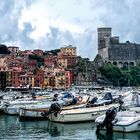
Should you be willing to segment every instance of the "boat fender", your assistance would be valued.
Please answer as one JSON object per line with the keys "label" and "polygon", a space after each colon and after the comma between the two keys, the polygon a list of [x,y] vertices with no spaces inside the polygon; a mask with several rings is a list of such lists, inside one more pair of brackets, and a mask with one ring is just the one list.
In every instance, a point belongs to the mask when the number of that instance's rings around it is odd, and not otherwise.
{"label": "boat fender", "polygon": [[80,103],[83,99],[83,97],[82,96],[78,96],[78,100]]}

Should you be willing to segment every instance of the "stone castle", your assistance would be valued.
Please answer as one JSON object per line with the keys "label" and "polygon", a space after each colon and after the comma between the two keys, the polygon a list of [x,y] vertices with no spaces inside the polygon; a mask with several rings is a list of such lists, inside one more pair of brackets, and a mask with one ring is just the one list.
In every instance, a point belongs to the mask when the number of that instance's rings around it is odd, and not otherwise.
{"label": "stone castle", "polygon": [[104,62],[113,64],[119,66],[117,67],[129,66],[133,66],[140,65],[140,44],[132,43],[128,41],[124,42],[126,43],[121,43],[119,42],[119,38],[118,36],[114,36],[112,37],[111,29],[110,27],[107,27],[103,28],[98,28],[98,53],[102,58]]}

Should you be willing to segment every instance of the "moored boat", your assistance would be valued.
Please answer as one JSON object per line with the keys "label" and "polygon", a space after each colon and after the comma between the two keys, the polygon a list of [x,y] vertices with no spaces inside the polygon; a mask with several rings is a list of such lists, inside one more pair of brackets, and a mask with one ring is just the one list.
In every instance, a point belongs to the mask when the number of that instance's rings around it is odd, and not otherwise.
{"label": "moored boat", "polygon": [[[127,132],[129,132],[140,131],[140,113],[135,112],[137,111],[129,110],[130,111],[125,111],[119,112],[117,113],[115,118],[114,119],[110,118],[108,120],[107,116],[107,112],[106,115],[103,115],[97,118],[95,121],[97,125],[97,131],[101,130],[105,130],[109,131],[107,130],[111,125],[111,131]],[[107,121],[110,119],[112,121]]]}
{"label": "moored boat", "polygon": [[118,109],[119,105],[120,104],[111,104],[109,105],[99,106],[95,107],[85,108],[75,109],[67,110],[63,110],[57,113],[57,115],[54,113],[49,114],[49,120],[51,121],[65,123],[80,122],[90,121],[94,121],[96,118],[105,113],[107,109],[113,106],[117,107]]}
{"label": "moored boat", "polygon": [[[38,120],[42,119],[40,120],[44,119],[47,119],[47,117],[43,117],[42,113],[47,112],[49,111],[49,107],[47,108],[19,108],[19,119],[22,120],[33,120],[40,119]],[[85,108],[86,107],[86,103],[82,103],[83,104],[72,105],[68,106],[64,106],[63,105],[62,110],[68,110],[78,108]]]}

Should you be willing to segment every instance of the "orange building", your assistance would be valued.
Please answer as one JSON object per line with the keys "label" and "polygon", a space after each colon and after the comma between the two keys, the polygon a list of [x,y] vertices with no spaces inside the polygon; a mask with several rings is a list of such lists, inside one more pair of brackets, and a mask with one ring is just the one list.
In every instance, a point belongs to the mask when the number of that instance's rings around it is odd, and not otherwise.
{"label": "orange building", "polygon": [[15,67],[17,68],[13,68],[12,73],[12,86],[15,87],[19,87],[20,85],[20,78],[21,68]]}
{"label": "orange building", "polygon": [[73,66],[77,64],[77,56],[71,55],[66,55],[63,54],[59,55],[57,59],[57,63],[58,67],[67,68],[71,68]]}
{"label": "orange building", "polygon": [[44,70],[40,69],[38,69],[37,71],[36,69],[35,77],[35,81],[34,82],[36,87],[39,87],[44,88]]}

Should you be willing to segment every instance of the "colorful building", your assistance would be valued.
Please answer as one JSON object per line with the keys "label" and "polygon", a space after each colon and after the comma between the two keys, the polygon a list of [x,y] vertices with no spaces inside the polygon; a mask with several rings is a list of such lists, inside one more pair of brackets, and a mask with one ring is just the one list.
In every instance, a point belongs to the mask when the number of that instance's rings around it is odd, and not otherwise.
{"label": "colorful building", "polygon": [[42,56],[43,55],[43,51],[38,49],[34,49],[36,50],[33,50],[33,54],[38,56]]}
{"label": "colorful building", "polygon": [[[46,88],[48,87],[61,89],[62,88],[68,88],[71,86],[72,80],[72,76],[71,67],[77,64],[77,62],[76,47],[72,47],[71,45],[60,48],[62,49],[59,50],[61,51],[54,54],[53,53],[49,53],[45,55],[42,54],[44,54],[42,50],[36,49],[38,50],[30,50],[20,51],[18,47],[8,47],[9,51],[11,51],[11,54],[7,55],[1,55],[0,60],[0,88],[3,89],[11,86],[16,88],[21,86],[28,87],[35,87]],[[42,61],[44,58],[44,64],[42,68],[38,65],[40,61],[36,59],[29,59],[30,54],[31,55],[37,55],[41,57],[38,58],[43,58]]]}
{"label": "colorful building", "polygon": [[71,55],[66,55],[63,54],[59,55],[57,59],[57,63],[58,67],[65,68],[70,68],[75,65],[77,64],[77,56]]}
{"label": "colorful building", "polygon": [[0,71],[0,89],[3,90],[6,88],[6,71]]}
{"label": "colorful building", "polygon": [[33,72],[28,72],[27,75],[28,75],[29,83],[28,83],[30,87],[35,87],[35,74],[34,76]]}
{"label": "colorful building", "polygon": [[20,82],[20,78],[21,68],[15,67],[17,68],[13,68],[12,73],[12,86],[15,87],[19,87],[21,85]]}
{"label": "colorful building", "polygon": [[13,46],[9,46],[8,49],[11,53],[13,55],[17,56],[19,53],[19,47]]}
{"label": "colorful building", "polygon": [[12,85],[12,70],[10,68],[7,72],[6,70],[6,87],[11,87]]}
{"label": "colorful building", "polygon": [[44,63],[45,67],[56,67],[57,65],[57,56],[50,55],[44,58]]}
{"label": "colorful building", "polygon": [[37,69],[35,75],[35,86],[38,87],[44,88],[44,70],[40,69]]}
{"label": "colorful building", "polygon": [[[7,67],[7,57],[0,57],[0,67],[1,69],[0,70],[2,70],[3,69],[6,70]],[[4,69],[5,68],[5,69]]]}
{"label": "colorful building", "polygon": [[77,56],[76,47],[74,47],[71,45],[67,46],[65,46],[61,48],[60,49],[60,53],[63,53],[64,54]]}

